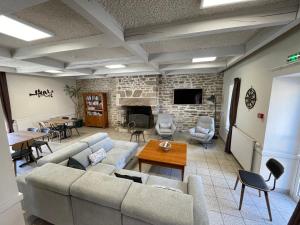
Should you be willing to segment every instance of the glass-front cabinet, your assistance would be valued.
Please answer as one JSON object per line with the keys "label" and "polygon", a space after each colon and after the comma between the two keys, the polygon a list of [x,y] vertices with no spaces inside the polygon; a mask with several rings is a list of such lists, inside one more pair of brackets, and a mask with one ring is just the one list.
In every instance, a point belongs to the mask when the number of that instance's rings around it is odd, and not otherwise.
{"label": "glass-front cabinet", "polygon": [[107,100],[106,93],[99,92],[96,92],[92,93],[84,93],[83,96],[85,108],[85,126],[97,127],[101,127],[104,128],[108,127],[108,119],[107,104]]}

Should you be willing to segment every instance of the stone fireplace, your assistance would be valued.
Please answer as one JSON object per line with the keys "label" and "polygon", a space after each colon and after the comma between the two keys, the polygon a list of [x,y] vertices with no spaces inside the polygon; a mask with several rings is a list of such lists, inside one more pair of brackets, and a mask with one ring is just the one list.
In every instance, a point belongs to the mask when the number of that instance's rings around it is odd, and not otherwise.
{"label": "stone fireplace", "polygon": [[154,126],[154,122],[153,117],[152,110],[150,106],[122,106],[122,110],[121,111],[123,112],[122,117],[122,121],[121,125],[125,128],[128,124],[129,123],[133,121],[135,122],[137,128],[141,128],[148,129],[153,127]]}

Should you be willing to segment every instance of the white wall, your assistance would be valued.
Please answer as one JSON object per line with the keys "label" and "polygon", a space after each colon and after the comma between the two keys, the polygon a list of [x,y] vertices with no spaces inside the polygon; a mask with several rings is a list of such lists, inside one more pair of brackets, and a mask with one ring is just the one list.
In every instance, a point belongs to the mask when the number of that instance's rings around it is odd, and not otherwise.
{"label": "white wall", "polygon": [[24,219],[22,213],[20,201],[22,200],[22,195],[18,191],[15,179],[13,166],[9,152],[9,149],[4,121],[4,117],[2,107],[0,101],[0,143],[1,147],[0,156],[0,178],[1,182],[0,189],[0,224],[7,225],[24,225]]}
{"label": "white wall", "polygon": [[[241,78],[241,86],[240,95],[237,118],[237,127],[254,139],[260,144],[261,148],[256,151],[255,150],[253,166],[255,172],[265,172],[264,162],[271,157],[279,159],[280,161],[284,161],[277,149],[270,154],[265,149],[266,123],[268,119],[270,99],[273,79],[274,78],[280,75],[286,75],[290,74],[279,71],[274,72],[274,68],[285,65],[286,63],[287,56],[300,50],[300,29],[295,29],[268,46],[256,53],[252,55],[237,65],[224,72],[223,97],[221,128],[220,133],[225,140],[228,132],[225,129],[226,119],[227,115],[226,110],[229,85],[233,83],[233,79],[237,77]],[[257,101],[255,107],[249,111],[245,105],[245,95],[247,90],[252,87],[255,89],[257,94]],[[257,118],[257,113],[265,113],[265,119],[263,120]],[[283,189],[289,189],[286,184],[278,186]],[[296,71],[300,72],[300,66],[295,66]]]}
{"label": "white wall", "polygon": [[[54,78],[31,76],[25,75],[13,74],[7,73],[7,80],[8,86],[13,119],[17,121],[17,123],[19,130],[23,130],[29,127],[38,127],[37,122],[43,120],[49,119],[51,117],[61,116],[74,114],[75,109],[74,105],[68,96],[64,92],[64,88],[65,84],[75,85],[75,80],[59,78]],[[29,93],[34,93],[35,89],[46,90],[44,89],[54,90],[53,98],[32,96],[30,98]]]}
{"label": "white wall", "polygon": [[300,118],[299,114],[300,110],[300,74],[297,76],[286,76],[274,78],[273,82],[270,102],[269,113],[267,124],[262,162],[261,173],[268,175],[268,170],[264,165],[269,158],[272,157],[278,158],[285,168],[284,176],[279,181],[278,186],[284,189],[288,189],[293,186],[293,181],[298,162],[297,157],[299,153],[300,139]]}

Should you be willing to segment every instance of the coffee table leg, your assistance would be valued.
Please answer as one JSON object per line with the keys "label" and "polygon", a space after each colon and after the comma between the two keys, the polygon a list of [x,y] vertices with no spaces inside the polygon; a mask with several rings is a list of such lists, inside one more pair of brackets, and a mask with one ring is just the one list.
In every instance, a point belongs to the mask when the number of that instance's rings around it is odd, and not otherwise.
{"label": "coffee table leg", "polygon": [[139,159],[139,172],[141,172],[141,165],[142,163]]}

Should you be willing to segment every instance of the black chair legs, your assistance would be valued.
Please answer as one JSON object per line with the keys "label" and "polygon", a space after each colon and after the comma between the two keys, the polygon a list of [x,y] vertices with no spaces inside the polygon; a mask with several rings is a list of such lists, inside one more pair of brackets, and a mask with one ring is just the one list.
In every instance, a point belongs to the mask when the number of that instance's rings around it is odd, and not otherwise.
{"label": "black chair legs", "polygon": [[272,217],[270,205],[268,194],[269,193],[265,191],[264,194],[265,194],[265,198],[268,210],[269,217],[270,221],[272,221]]}
{"label": "black chair legs", "polygon": [[245,186],[246,185],[242,184],[241,193],[240,199],[239,210],[241,210],[244,196]]}
{"label": "black chair legs", "polygon": [[239,176],[237,176],[236,182],[234,188],[234,190],[236,190],[239,180]]}

